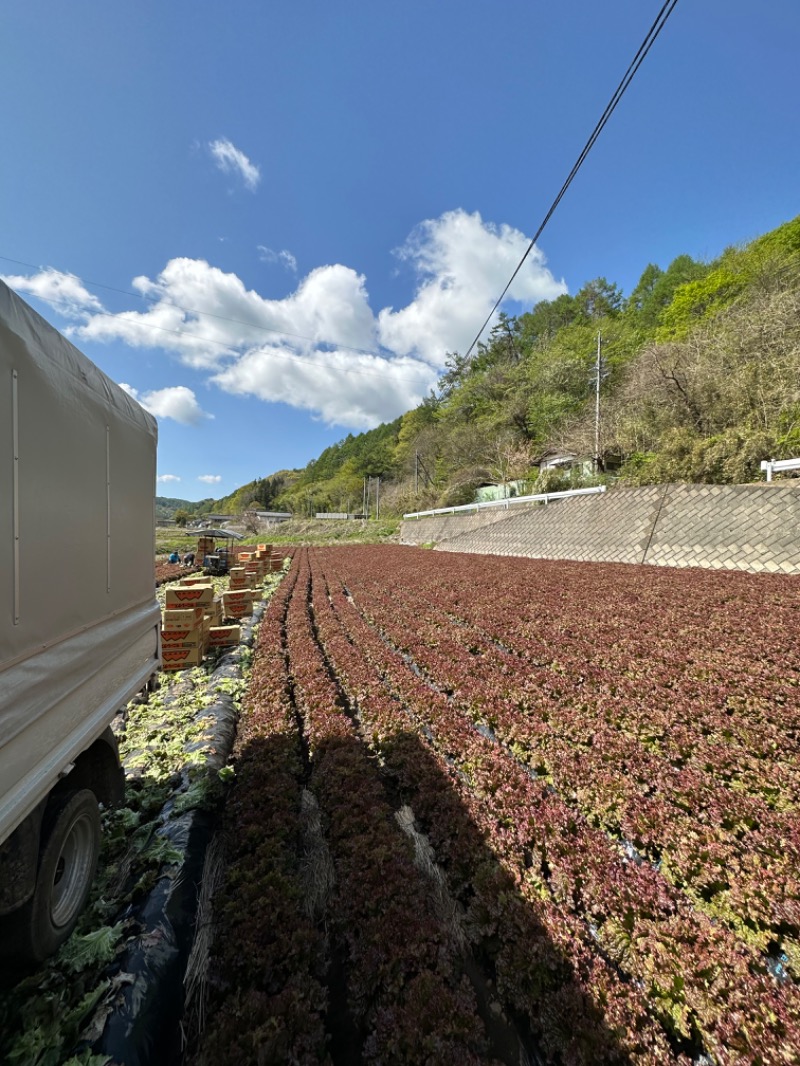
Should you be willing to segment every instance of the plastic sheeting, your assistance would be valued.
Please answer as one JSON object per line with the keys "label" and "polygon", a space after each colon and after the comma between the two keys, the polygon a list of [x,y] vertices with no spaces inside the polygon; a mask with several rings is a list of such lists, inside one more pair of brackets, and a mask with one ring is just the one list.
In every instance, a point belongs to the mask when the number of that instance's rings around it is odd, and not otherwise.
{"label": "plastic sheeting", "polygon": [[[193,940],[199,888],[206,850],[214,831],[215,816],[201,809],[175,813],[175,799],[170,799],[162,811],[157,834],[165,837],[184,855],[180,863],[166,869],[144,903],[134,910],[139,930],[116,962],[127,979],[120,983],[117,1001],[93,1050],[127,1066],[166,1066],[180,1060],[180,1023],[183,1011],[183,977]],[[220,691],[213,705],[198,709],[198,716],[208,720],[204,742],[208,772],[214,774],[230,759],[235,737],[237,713],[231,696]],[[217,681],[241,677],[240,648],[222,656],[207,685],[211,691]],[[253,629],[264,611],[261,603],[243,628],[241,646],[253,646]],[[189,786],[186,775],[181,787]]]}

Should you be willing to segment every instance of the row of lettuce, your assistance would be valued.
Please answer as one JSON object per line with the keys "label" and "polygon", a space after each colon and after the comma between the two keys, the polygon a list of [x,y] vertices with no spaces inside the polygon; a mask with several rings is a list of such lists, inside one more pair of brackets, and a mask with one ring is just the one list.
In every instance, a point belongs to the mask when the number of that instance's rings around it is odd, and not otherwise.
{"label": "row of lettuce", "polygon": [[798,976],[798,658],[795,631],[800,589],[794,579],[449,556],[395,547],[302,550],[266,612],[238,743],[237,784],[227,814],[228,879],[217,899],[217,930],[208,1027],[194,1050],[198,1062],[483,1062],[519,1060],[519,1045],[544,1062],[787,1062],[800,1052]]}

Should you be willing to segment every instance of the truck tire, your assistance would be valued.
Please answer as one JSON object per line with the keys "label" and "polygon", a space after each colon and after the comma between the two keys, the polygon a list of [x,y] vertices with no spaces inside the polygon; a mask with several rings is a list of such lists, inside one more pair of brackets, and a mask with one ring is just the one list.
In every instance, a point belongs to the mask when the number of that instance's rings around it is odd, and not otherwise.
{"label": "truck tire", "polygon": [[11,917],[15,929],[13,955],[24,962],[40,962],[55,952],[70,935],[87,900],[96,869],[100,846],[101,828],[98,802],[92,790],[83,789],[51,797],[44,821],[35,892],[27,904]]}

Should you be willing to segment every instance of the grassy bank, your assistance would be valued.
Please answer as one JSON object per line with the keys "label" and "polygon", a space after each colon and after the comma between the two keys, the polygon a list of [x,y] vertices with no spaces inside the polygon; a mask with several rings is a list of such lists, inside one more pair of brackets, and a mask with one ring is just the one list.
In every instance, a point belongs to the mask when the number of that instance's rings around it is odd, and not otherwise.
{"label": "grassy bank", "polygon": [[[357,520],[324,520],[296,518],[276,526],[267,528],[257,534],[245,533],[243,542],[236,542],[241,546],[258,543],[316,545],[343,543],[380,543],[395,542],[399,539],[400,518]],[[173,527],[165,528],[156,528],[156,555],[164,555],[176,550],[182,555],[197,546],[197,531],[191,530],[186,531]]]}
{"label": "grassy bank", "polygon": [[342,543],[378,543],[395,542],[399,539],[400,518],[357,520],[329,520],[296,518],[272,528],[258,538],[276,544],[320,545]]}

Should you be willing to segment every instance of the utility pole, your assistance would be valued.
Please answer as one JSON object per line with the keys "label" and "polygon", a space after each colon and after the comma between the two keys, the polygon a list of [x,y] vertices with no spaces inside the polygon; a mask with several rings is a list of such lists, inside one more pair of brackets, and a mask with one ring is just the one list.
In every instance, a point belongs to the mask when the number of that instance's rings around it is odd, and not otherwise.
{"label": "utility pole", "polygon": [[376,521],[379,517],[379,505],[380,483],[380,475],[376,479]]}

